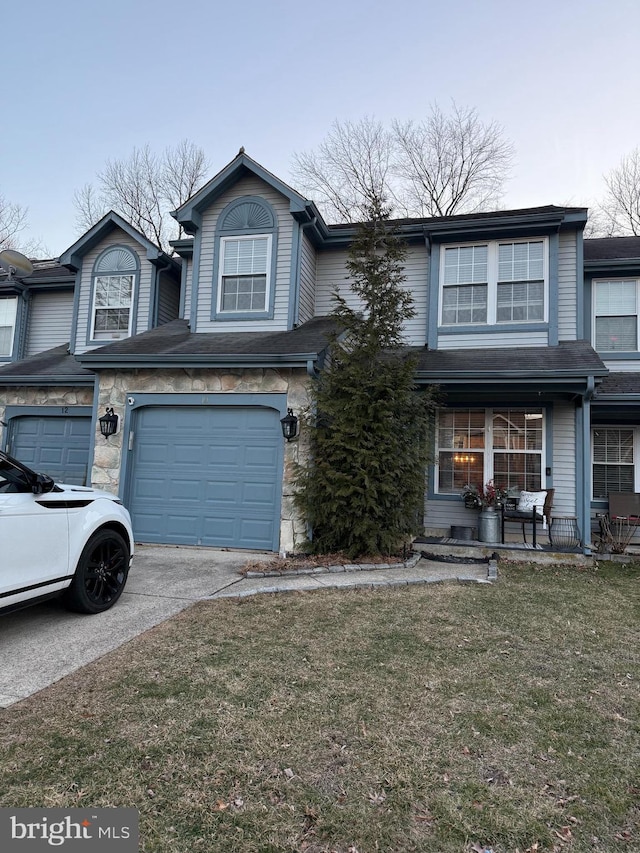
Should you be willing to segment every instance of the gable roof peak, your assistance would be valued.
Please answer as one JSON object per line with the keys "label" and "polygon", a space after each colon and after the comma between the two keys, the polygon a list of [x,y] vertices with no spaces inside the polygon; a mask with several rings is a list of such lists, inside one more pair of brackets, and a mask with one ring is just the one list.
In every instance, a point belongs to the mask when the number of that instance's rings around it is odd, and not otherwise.
{"label": "gable roof peak", "polygon": [[301,211],[313,204],[302,195],[247,154],[244,146],[241,146],[236,156],[202,187],[171,214],[180,224],[187,234],[195,234],[201,224],[202,212],[228,189],[249,173],[256,176],[289,200],[291,212]]}
{"label": "gable roof peak", "polygon": [[136,241],[145,249],[149,260],[155,260],[164,255],[163,250],[150,240],[129,222],[114,210],[110,210],[97,222],[90,228],[58,258],[58,263],[77,269],[81,258],[93,248],[113,230],[119,228]]}

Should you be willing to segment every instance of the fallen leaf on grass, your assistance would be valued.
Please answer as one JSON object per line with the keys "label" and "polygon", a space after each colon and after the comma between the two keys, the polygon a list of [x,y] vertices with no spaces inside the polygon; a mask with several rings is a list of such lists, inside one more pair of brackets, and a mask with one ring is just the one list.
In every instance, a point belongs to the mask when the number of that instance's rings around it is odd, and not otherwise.
{"label": "fallen leaf on grass", "polygon": [[416,813],[414,817],[416,821],[424,822],[427,826],[431,826],[435,823],[435,819],[428,809],[424,809],[417,813]]}
{"label": "fallen leaf on grass", "polygon": [[570,843],[573,837],[571,830],[569,826],[563,826],[559,831],[557,830],[554,831],[555,836],[560,839],[564,843]]}
{"label": "fallen leaf on grass", "polygon": [[380,805],[384,803],[386,799],[386,794],[382,791],[378,792],[370,792],[368,797],[370,802],[374,805]]}
{"label": "fallen leaf on grass", "polygon": [[621,832],[617,833],[614,834],[614,838],[621,841],[630,841],[632,836],[630,832],[626,830]]}

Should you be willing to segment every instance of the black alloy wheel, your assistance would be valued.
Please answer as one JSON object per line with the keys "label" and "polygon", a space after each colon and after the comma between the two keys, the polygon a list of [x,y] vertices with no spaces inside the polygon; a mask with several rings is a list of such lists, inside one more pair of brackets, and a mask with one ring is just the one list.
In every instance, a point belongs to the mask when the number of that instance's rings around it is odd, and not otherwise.
{"label": "black alloy wheel", "polygon": [[72,583],[63,596],[65,605],[71,610],[82,613],[98,613],[108,609],[118,600],[125,586],[128,574],[130,557],[129,547],[123,537],[115,531],[106,528],[94,534],[88,542],[80,557]]}

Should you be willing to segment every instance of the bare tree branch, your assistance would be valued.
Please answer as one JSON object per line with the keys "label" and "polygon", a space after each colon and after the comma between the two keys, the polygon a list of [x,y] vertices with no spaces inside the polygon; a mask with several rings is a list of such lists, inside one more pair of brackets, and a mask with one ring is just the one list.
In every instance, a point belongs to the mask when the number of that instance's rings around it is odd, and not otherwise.
{"label": "bare tree branch", "polygon": [[328,220],[335,222],[349,222],[365,218],[366,211],[375,200],[383,199],[387,203],[395,197],[388,180],[392,152],[390,135],[380,122],[371,117],[366,117],[356,123],[335,121],[329,133],[317,151],[294,154],[293,177],[300,189],[314,199]]}
{"label": "bare tree branch", "polygon": [[169,212],[180,205],[202,185],[206,176],[207,164],[203,151],[184,139],[176,148],[167,148],[162,155],[155,154],[148,144],[141,148],[134,148],[128,159],[108,161],[98,177],[99,190],[88,184],[74,194],[74,201],[77,212],[77,223],[83,231],[89,228],[110,209],[115,210],[154,243],[165,250],[170,250],[169,241],[178,235],[178,226],[169,216]]}
{"label": "bare tree branch", "polygon": [[48,249],[40,238],[27,237],[24,233],[28,226],[27,218],[28,209],[20,204],[10,202],[0,193],[0,250],[9,249],[19,250],[30,258],[43,257],[48,253]]}
{"label": "bare tree branch", "polygon": [[6,200],[4,196],[0,195],[0,250],[5,249],[19,249],[23,244],[19,236],[27,226],[27,209],[16,203],[12,203]]}
{"label": "bare tree branch", "polygon": [[76,224],[79,231],[82,232],[87,230],[104,216],[108,212],[109,208],[106,199],[96,191],[95,187],[88,183],[74,192],[74,205],[76,209]]}
{"label": "bare tree branch", "polygon": [[640,236],[640,148],[636,148],[623,157],[619,166],[611,171],[605,178],[607,189],[607,194],[604,201],[600,207],[600,212],[610,235],[623,236]]}
{"label": "bare tree branch", "polygon": [[199,188],[203,185],[209,166],[203,150],[184,138],[176,147],[166,149],[164,153],[160,181],[161,190],[165,200],[172,210],[180,207]]}
{"label": "bare tree branch", "polygon": [[356,123],[336,121],[318,150],[294,155],[293,178],[303,191],[316,200],[329,221],[355,221],[361,218],[374,197],[381,198],[401,216],[441,216],[489,209],[499,202],[513,160],[513,147],[504,137],[502,128],[495,122],[484,124],[475,109],[459,107],[454,103],[450,114],[445,114],[436,104],[426,119],[418,123],[393,121],[391,132],[373,118],[366,118]]}
{"label": "bare tree branch", "polygon": [[451,114],[445,114],[438,105],[434,105],[429,116],[420,123],[393,121],[393,130],[396,149],[395,174],[403,184],[407,207],[413,215],[430,216],[446,216],[464,212],[476,212],[497,206],[502,195],[504,184],[509,174],[513,158],[513,146],[504,137],[502,128],[497,122],[483,123],[474,108],[460,107],[454,103]]}

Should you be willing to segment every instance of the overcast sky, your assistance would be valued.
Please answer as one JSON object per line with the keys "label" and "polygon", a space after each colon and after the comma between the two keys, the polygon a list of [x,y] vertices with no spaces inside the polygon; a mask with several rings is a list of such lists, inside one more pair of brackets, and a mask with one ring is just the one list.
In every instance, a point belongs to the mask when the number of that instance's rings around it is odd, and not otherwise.
{"label": "overcast sky", "polygon": [[23,0],[2,5],[0,53],[2,129],[0,133],[0,194],[29,208],[29,236],[40,239],[50,257],[60,255],[77,237],[73,191],[93,180],[108,158],[123,158],[145,143],[160,151],[186,137],[205,149],[214,174],[235,156],[239,148],[287,181],[293,152],[317,147],[335,118],[357,120],[368,114],[383,120],[424,117],[432,103],[475,106],[484,120],[498,120],[516,149],[516,165],[503,204],[512,208],[550,204],[588,205],[603,194],[602,175],[640,143],[639,74],[640,2],[633,0],[540,0],[534,3],[499,0],[330,0],[312,4],[291,0],[190,0],[186,4],[164,0],[112,0],[100,4],[85,0]]}

